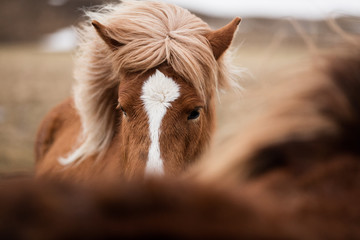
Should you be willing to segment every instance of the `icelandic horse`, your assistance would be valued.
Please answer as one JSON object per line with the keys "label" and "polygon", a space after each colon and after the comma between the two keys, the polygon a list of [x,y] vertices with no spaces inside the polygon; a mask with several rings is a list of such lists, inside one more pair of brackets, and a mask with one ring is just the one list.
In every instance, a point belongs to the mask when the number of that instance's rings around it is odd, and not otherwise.
{"label": "icelandic horse", "polygon": [[206,148],[214,131],[215,119],[215,99],[220,88],[236,87],[240,69],[231,64],[227,52],[241,19],[237,17],[224,27],[217,30],[211,30],[207,24],[187,10],[174,5],[157,2],[125,1],[118,4],[104,6],[93,12],[85,12],[91,21],[86,22],[79,30],[81,41],[79,45],[76,62],[73,96],[51,110],[42,122],[37,135],[35,150],[36,154],[36,176],[56,176],[78,180],[84,180],[92,178],[120,178],[129,179],[146,175],[177,175],[194,162]]}
{"label": "icelandic horse", "polygon": [[233,115],[233,124],[227,126],[233,131],[226,136],[226,142],[205,155],[189,173],[193,181],[204,183],[214,189],[228,189],[240,204],[244,201],[248,203],[249,212],[253,211],[253,217],[257,218],[253,223],[258,232],[253,234],[254,238],[283,239],[360,239],[360,155],[360,48],[359,39],[355,37],[345,45],[334,47],[328,52],[316,51],[309,63],[284,70],[280,78],[273,82],[271,87],[261,88],[241,99],[246,102],[257,99],[253,107],[257,105],[261,110],[257,112],[241,127],[235,127],[240,116]]}

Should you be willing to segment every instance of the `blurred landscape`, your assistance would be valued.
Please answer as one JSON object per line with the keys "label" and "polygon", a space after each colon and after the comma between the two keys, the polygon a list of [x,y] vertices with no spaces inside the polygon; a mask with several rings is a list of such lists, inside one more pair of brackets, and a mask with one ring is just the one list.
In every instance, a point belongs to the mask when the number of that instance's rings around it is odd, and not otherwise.
{"label": "blurred landscape", "polygon": [[[36,1],[20,0],[2,0],[0,30],[0,172],[28,171],[33,169],[34,163],[33,145],[37,128],[45,114],[53,107],[71,94],[72,74],[73,67],[74,43],[71,39],[72,33],[63,29],[70,29],[83,19],[81,9],[103,3],[101,0],[80,0],[76,1],[56,0],[40,0]],[[331,27],[328,20],[305,20],[282,18],[266,18],[260,17],[244,17],[233,45],[234,61],[239,65],[249,70],[253,77],[249,77],[242,83],[245,89],[244,93],[232,93],[222,96],[218,106],[218,137],[222,132],[227,121],[231,121],[231,117],[234,110],[242,112],[245,120],[247,114],[255,106],[246,97],[246,91],[264,85],[271,74],[304,59],[309,56],[311,45],[321,48],[328,48],[343,40],[342,36]],[[338,27],[348,34],[360,35],[360,18],[353,16],[342,16],[335,20]],[[70,36],[70,43],[61,49],[55,47],[63,43],[50,41],[50,34],[62,29]],[[214,17],[195,12],[198,16],[215,28],[225,25],[231,18]],[[311,39],[310,43],[303,39]]]}

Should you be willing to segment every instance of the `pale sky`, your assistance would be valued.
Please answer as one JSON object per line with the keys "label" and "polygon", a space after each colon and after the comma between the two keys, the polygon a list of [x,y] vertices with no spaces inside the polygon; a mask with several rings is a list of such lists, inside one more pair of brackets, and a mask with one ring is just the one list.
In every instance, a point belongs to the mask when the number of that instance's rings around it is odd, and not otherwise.
{"label": "pale sky", "polygon": [[[243,17],[274,17],[281,18],[290,17],[304,19],[319,19],[343,15],[360,16],[360,0],[214,0],[156,0],[175,4],[195,12],[214,16],[231,18],[236,16]],[[76,37],[73,29],[69,27],[60,30],[53,34],[46,36],[42,41],[42,49],[45,51],[68,51],[73,49],[76,44]],[[48,0],[49,4],[57,6],[64,4],[70,0]]]}
{"label": "pale sky", "polygon": [[319,19],[334,16],[343,15],[360,16],[360,0],[215,0],[162,0],[162,1],[175,4],[193,11],[204,14],[222,17],[233,17],[237,16],[244,17],[258,16],[267,17],[290,17],[308,19]]}

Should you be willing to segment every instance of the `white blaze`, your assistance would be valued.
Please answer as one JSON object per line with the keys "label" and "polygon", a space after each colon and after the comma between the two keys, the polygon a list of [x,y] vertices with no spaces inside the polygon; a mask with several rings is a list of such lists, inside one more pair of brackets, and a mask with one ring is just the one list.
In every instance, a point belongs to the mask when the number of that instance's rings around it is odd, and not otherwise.
{"label": "white blaze", "polygon": [[144,104],[146,112],[148,117],[150,138],[151,142],[148,154],[148,160],[146,164],[145,173],[146,175],[151,174],[156,174],[161,175],[164,171],[163,166],[163,162],[161,158],[159,138],[160,138],[160,129],[163,117],[165,116],[167,109],[171,106],[171,102],[175,101],[180,95],[179,87],[177,83],[172,79],[167,77],[160,71],[156,70],[155,74],[150,77],[143,85],[142,90],[142,94],[141,98]]}

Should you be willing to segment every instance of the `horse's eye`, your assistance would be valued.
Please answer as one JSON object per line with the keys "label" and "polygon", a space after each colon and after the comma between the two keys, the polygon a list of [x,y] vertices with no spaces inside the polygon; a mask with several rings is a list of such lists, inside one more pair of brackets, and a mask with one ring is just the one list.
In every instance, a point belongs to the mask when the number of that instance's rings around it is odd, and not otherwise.
{"label": "horse's eye", "polygon": [[190,114],[189,114],[187,119],[189,120],[193,120],[198,118],[200,115],[199,108],[194,109]]}
{"label": "horse's eye", "polygon": [[127,117],[127,114],[125,110],[121,107],[120,108],[123,113],[125,117],[126,115]]}
{"label": "horse's eye", "polygon": [[123,112],[124,116],[127,116],[127,113],[126,112],[120,104],[119,102],[116,108],[117,109],[119,109]]}

